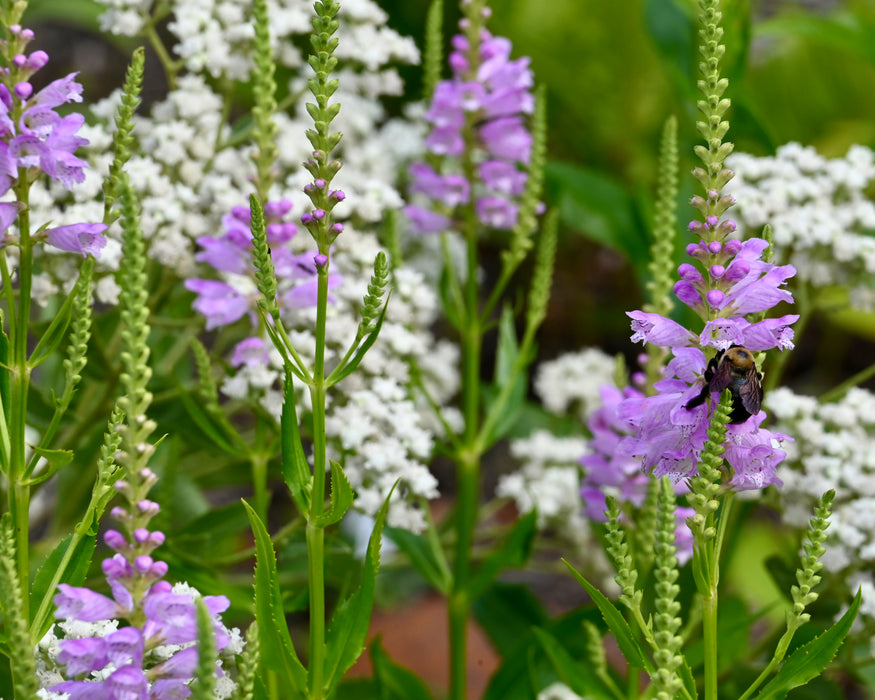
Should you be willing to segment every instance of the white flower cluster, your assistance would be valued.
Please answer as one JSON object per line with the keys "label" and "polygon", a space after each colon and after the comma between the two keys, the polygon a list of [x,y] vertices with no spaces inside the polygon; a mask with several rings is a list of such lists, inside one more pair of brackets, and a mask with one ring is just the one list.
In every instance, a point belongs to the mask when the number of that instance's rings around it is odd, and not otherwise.
{"label": "white flower cluster", "polygon": [[573,411],[584,423],[601,403],[599,388],[606,383],[613,383],[612,378],[616,365],[615,359],[594,348],[587,348],[580,351],[564,354],[555,359],[541,364],[538,368],[534,382],[535,390],[546,409],[554,414],[563,415]]}
{"label": "white flower cluster", "polygon": [[[838,402],[821,404],[813,397],[797,395],[787,388],[778,388],[765,395],[765,404],[776,422],[773,429],[793,437],[795,442],[783,444],[788,455],[777,471],[784,483],[781,490],[787,523],[800,528],[806,528],[812,515],[812,506],[828,489],[835,489],[836,496],[823,563],[827,570],[847,578],[850,598],[860,585],[867,583],[870,589],[875,583],[875,443],[875,393],[854,387]],[[862,612],[863,617],[869,616],[868,625],[875,625],[875,610],[870,601],[869,612]]]}
{"label": "white flower cluster", "polygon": [[[188,70],[176,79],[176,87],[135,122],[136,154],[125,167],[142,203],[142,226],[151,256],[182,279],[212,274],[195,262],[196,238],[223,234],[222,217],[235,206],[247,206],[253,172],[250,146],[224,120],[226,100],[210,87],[214,77],[248,80],[252,62],[249,0],[188,0],[174,3],[169,28],[180,41],[174,48]],[[422,275],[406,268],[393,271],[392,296],[380,336],[358,371],[338,385],[330,409],[345,417],[329,425],[337,459],[344,455],[349,478],[359,490],[358,505],[372,515],[396,479],[401,478],[389,516],[390,523],[417,528],[423,525],[415,500],[436,496],[436,484],[425,468],[436,429],[430,409],[413,405],[409,364],[414,361],[422,370],[420,379],[440,405],[446,403],[458,389],[458,353],[452,345],[437,342],[428,330],[438,315],[437,296]],[[343,106],[332,126],[345,135],[334,155],[344,164],[331,186],[345,191],[346,199],[334,210],[346,227],[332,250],[331,272],[344,278],[340,286],[331,290],[326,358],[329,368],[341,358],[356,332],[359,310],[379,247],[375,234],[367,228],[404,204],[395,183],[406,162],[422,150],[422,126],[407,119],[388,119],[379,98],[402,93],[404,87],[396,70],[385,62],[419,60],[415,44],[385,26],[386,14],[371,0],[344,1],[339,20],[339,88],[331,99]],[[270,28],[278,65],[295,70],[288,91],[295,99],[286,112],[276,114],[278,158],[271,200],[290,199],[295,217],[312,208],[302,188],[313,178],[300,166],[313,149],[304,135],[313,123],[306,111],[306,81],[312,72],[298,46],[308,46],[312,8],[309,0],[269,0]],[[109,167],[112,123],[119,93],[92,109],[99,122],[83,133],[92,143],[77,153],[91,162],[86,182],[72,193],[35,186],[32,201],[34,222],[59,224],[103,220],[100,187]],[[259,402],[272,414],[279,417],[281,365],[275,356],[269,367],[243,367],[221,385],[225,395]],[[71,255],[42,256],[43,271],[33,286],[40,302],[73,283],[77,261]],[[120,232],[116,223],[107,233],[110,241],[97,264],[97,299],[114,304],[119,293],[110,272],[118,268]],[[283,321],[303,358],[314,355],[314,309],[292,309]],[[107,1],[106,25],[115,33],[135,24],[127,15],[149,11],[140,4]],[[296,254],[315,251],[315,245],[302,226],[290,244]],[[374,430],[357,443],[345,431],[369,423]],[[235,275],[222,281],[252,285],[246,276]],[[301,392],[304,409],[309,399]],[[383,377],[388,384],[373,383]]]}
{"label": "white flower cluster", "polygon": [[537,700],[586,700],[578,695],[566,684],[557,681],[542,689],[537,696]]}
{"label": "white flower cluster", "polygon": [[585,421],[601,404],[598,388],[605,384],[613,384],[614,359],[596,348],[563,355],[539,366],[534,383],[535,391],[547,410],[556,415],[564,416],[572,412],[581,424],[579,436],[559,437],[545,430],[537,430],[525,439],[513,440],[510,453],[522,464],[518,470],[500,477],[496,491],[498,496],[512,498],[521,512],[537,511],[539,529],[553,531],[577,550],[583,550],[591,540],[588,521],[584,516],[580,493],[582,472],[579,460],[587,451],[587,440],[583,435]]}
{"label": "white flower cluster", "polygon": [[[34,651],[37,669],[37,678],[40,688],[37,695],[43,700],[65,700],[70,694],[50,692],[48,688],[70,679],[63,674],[63,665],[58,662],[62,640],[81,639],[107,636],[118,629],[119,620],[106,620],[95,622],[85,622],[69,619],[58,622],[50,628],[37,645]],[[223,671],[216,678],[215,697],[220,700],[231,697],[237,685],[229,673],[224,672],[223,666],[234,664],[233,659],[242,654],[245,642],[238,628],[228,628],[218,620],[223,632],[229,637],[229,644],[220,652],[217,668]],[[147,650],[144,661],[148,666],[156,665],[165,661],[182,649],[193,646],[195,642],[185,644],[165,644]],[[110,661],[101,671],[91,671],[87,680],[103,681],[118,668]],[[199,596],[199,592],[185,582],[173,584],[172,590],[173,594]]]}
{"label": "white flower cluster", "polygon": [[799,278],[816,286],[843,285],[849,289],[851,306],[865,310],[875,310],[875,240],[870,233],[875,226],[875,205],[865,191],[875,176],[875,156],[868,147],[852,146],[844,158],[826,159],[813,148],[790,143],[778,148],[775,157],[756,157],[741,153],[731,154],[726,163],[737,174],[731,186],[738,202],[733,211],[742,233],[748,236],[760,235],[764,224],[772,225],[778,261],[794,264]]}

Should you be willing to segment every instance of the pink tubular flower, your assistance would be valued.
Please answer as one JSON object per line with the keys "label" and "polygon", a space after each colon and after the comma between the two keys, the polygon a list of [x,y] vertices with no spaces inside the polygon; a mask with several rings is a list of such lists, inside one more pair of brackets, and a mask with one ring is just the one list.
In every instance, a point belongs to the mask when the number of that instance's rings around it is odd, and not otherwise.
{"label": "pink tubular flower", "polygon": [[[651,479],[642,471],[640,459],[623,451],[619,446],[632,432],[631,426],[620,417],[617,409],[625,399],[643,399],[643,394],[631,386],[621,390],[611,385],[603,385],[600,390],[603,405],[593,413],[587,424],[593,436],[589,444],[591,452],[581,458],[580,462],[584,469],[584,475],[581,491],[587,517],[598,522],[606,522],[606,495],[614,496],[621,508],[637,508],[643,505]],[[693,514],[693,509],[678,507],[676,511],[677,524],[676,531],[677,557],[682,565],[692,556],[693,548],[692,535],[685,519]],[[679,493],[686,492],[685,484],[677,481],[675,490]]]}
{"label": "pink tubular flower", "polygon": [[[523,118],[534,110],[533,79],[527,58],[510,61],[511,43],[504,37],[494,37],[484,29],[480,36],[479,61],[472,76],[467,38],[459,34],[452,39],[453,50],[448,60],[454,75],[436,86],[426,118],[431,127],[424,143],[437,167],[422,162],[410,167],[410,192],[425,198],[427,205],[406,207],[405,211],[414,233],[419,234],[447,231],[455,219],[453,210],[468,203],[474,196],[479,220],[485,226],[502,230],[512,229],[518,217],[518,198],[524,191],[527,174],[524,168],[530,161],[533,140]],[[468,149],[477,154],[479,182],[469,182],[463,174],[461,164],[456,161]]]}
{"label": "pink tubular flower", "polygon": [[[252,238],[250,228],[250,213],[247,207],[238,206],[222,218],[224,232],[220,237],[201,236],[197,241],[202,250],[196,256],[196,260],[209,265],[224,277],[224,281],[197,278],[186,280],[185,287],[197,295],[192,307],[206,318],[206,329],[211,329],[231,324],[248,315],[255,326],[257,319],[257,307],[258,295],[252,258]],[[267,237],[278,282],[277,299],[282,313],[316,304],[317,269],[314,261],[314,251],[294,256],[287,244],[298,233],[295,224],[282,219],[291,212],[292,204],[288,199],[264,204]],[[329,287],[334,288],[342,282],[341,275],[329,274]]]}
{"label": "pink tubular flower", "polygon": [[[62,116],[55,110],[68,103],[82,101],[82,86],[75,79],[77,73],[71,73],[34,92],[30,77],[48,62],[48,55],[42,50],[25,55],[26,44],[33,38],[33,32],[27,29],[11,32],[9,44],[13,54],[11,65],[0,72],[0,195],[6,194],[18,180],[21,171],[25,169],[29,181],[35,179],[41,172],[68,189],[84,181],[87,162],[73,155],[79,147],[87,144],[89,140],[77,135],[85,120],[82,114],[74,112]],[[106,242],[102,232],[107,228],[104,224],[77,223],[48,229],[38,233],[36,237],[61,250],[98,257]],[[8,229],[17,217],[19,203],[7,202],[0,205],[0,232]],[[0,246],[16,242],[15,238],[8,236],[0,242]]]}
{"label": "pink tubular flower", "polygon": [[65,251],[79,253],[84,257],[90,254],[96,257],[100,257],[100,253],[106,244],[106,239],[102,233],[107,229],[107,225],[100,223],[96,224],[80,223],[51,228],[44,231],[48,243],[54,247]]}
{"label": "pink tubular flower", "polygon": [[[168,582],[159,579],[167,572],[166,564],[151,558],[151,552],[164,541],[163,533],[141,526],[159,511],[154,503],[145,509],[138,507],[145,501],[140,496],[157,479],[148,469],[141,473],[141,488],[136,490],[126,481],[117,482],[117,489],[128,498],[130,510],[113,508],[127,534],[112,529],[106,533],[105,542],[117,552],[104,561],[102,567],[115,601],[85,588],[60,584],[54,601],[57,606],[56,617],[85,622],[120,619],[129,625],[101,637],[67,638],[62,640],[58,660],[69,676],[89,676],[86,680],[66,681],[51,687],[50,691],[69,693],[71,698],[118,700],[125,699],[160,700],[188,697],[188,689],[197,661],[197,647],[179,649],[165,648],[156,656],[166,659],[161,663],[146,659],[146,653],[164,645],[188,645],[198,639],[196,604],[193,592],[175,592]],[[206,596],[202,599],[213,621],[216,646],[220,651],[230,643],[230,636],[218,617],[230,604],[225,596]],[[135,519],[141,525],[132,528]]]}
{"label": "pink tubular flower", "polygon": [[[655,396],[626,398],[617,408],[617,415],[631,427],[630,434],[619,441],[619,454],[640,460],[644,468],[657,476],[669,475],[676,483],[695,475],[710,425],[711,408],[719,399],[719,391],[707,391],[706,385],[717,368],[708,369],[711,357],[739,346],[750,353],[793,347],[793,332],[790,326],[799,316],[786,315],[776,319],[748,318],[749,314],[760,314],[780,303],[792,303],[792,295],[783,286],[796,272],[792,265],[777,266],[762,259],[769,243],[756,237],[742,242],[731,237],[736,225],[711,212],[722,213],[734,200],[711,189],[706,198],[696,197],[692,202],[705,216],[688,227],[702,239],[686,248],[694,263],[683,263],[678,269],[679,280],[673,288],[678,299],[701,317],[705,325],[698,334],[659,314],[636,311],[628,313],[632,321],[633,340],[671,348],[674,356],[665,369],[664,378],[654,384]],[[728,483],[736,490],[761,489],[771,484],[781,485],[775,468],[786,456],[779,446],[790,437],[761,428],[766,413],[742,406],[734,378],[733,421],[727,428],[725,458],[732,471]]]}

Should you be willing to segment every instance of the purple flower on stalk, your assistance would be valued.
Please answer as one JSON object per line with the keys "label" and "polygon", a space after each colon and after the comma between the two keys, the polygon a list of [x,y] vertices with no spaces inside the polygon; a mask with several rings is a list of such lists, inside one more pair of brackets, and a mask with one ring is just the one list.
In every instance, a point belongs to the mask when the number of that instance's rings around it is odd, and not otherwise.
{"label": "purple flower on stalk", "polygon": [[[650,479],[641,469],[641,459],[623,452],[620,448],[621,441],[631,434],[633,429],[619,414],[618,409],[626,399],[641,399],[645,396],[632,386],[621,390],[611,385],[603,385],[600,389],[602,404],[591,416],[586,424],[593,436],[589,443],[591,452],[581,457],[580,462],[584,470],[581,492],[587,517],[598,522],[606,522],[606,495],[615,498],[622,509],[642,507],[647,495]],[[677,557],[682,565],[693,555],[692,534],[685,520],[695,513],[691,508],[677,507],[676,512],[677,525],[676,532]],[[683,482],[676,482],[675,489],[678,495],[687,491]]]}
{"label": "purple flower on stalk", "polygon": [[[68,189],[84,181],[87,162],[75,156],[75,150],[89,142],[77,133],[84,123],[84,116],[75,112],[62,116],[54,110],[66,103],[82,101],[82,86],[75,79],[76,73],[69,74],[35,92],[29,78],[49,61],[45,51],[36,51],[26,56],[24,52],[34,33],[17,25],[9,28],[8,48],[13,55],[12,63],[0,73],[0,196],[6,194],[16,183],[22,170],[28,171],[27,178],[32,181],[41,171]],[[81,223],[48,229],[40,235],[49,244],[61,250],[99,257],[100,251],[106,243],[103,233],[106,225]],[[0,204],[0,232],[8,230],[18,214],[17,202]],[[13,236],[7,236],[0,245],[17,242]]]}
{"label": "purple flower on stalk", "polygon": [[[410,192],[423,196],[427,204],[406,206],[405,211],[414,233],[423,234],[445,231],[452,227],[456,208],[469,204],[472,194],[476,199],[477,215],[485,226],[505,230],[511,229],[517,221],[518,207],[512,198],[518,198],[524,190],[527,174],[521,167],[529,164],[533,140],[522,116],[534,111],[534,99],[531,91],[533,80],[528,58],[510,60],[511,44],[505,37],[494,37],[483,29],[480,39],[478,64],[473,72],[469,63],[469,45],[465,36],[457,35],[452,39],[453,51],[448,59],[454,76],[436,85],[426,119],[432,127],[424,143],[431,156],[430,164],[416,163],[410,167]],[[480,182],[469,182],[457,160],[467,148],[475,149]],[[465,133],[473,134],[474,142],[466,143]]]}
{"label": "purple flower on stalk", "polygon": [[[65,666],[68,676],[86,676],[86,680],[68,680],[53,686],[50,691],[70,693],[70,698],[118,700],[130,698],[157,700],[188,697],[188,686],[197,663],[197,648],[189,646],[197,640],[196,602],[192,592],[177,591],[161,578],[168,572],[166,563],[154,560],[150,553],[164,542],[164,534],[141,527],[159,511],[156,503],[141,500],[130,503],[131,511],[116,507],[113,512],[127,532],[108,530],[104,541],[117,553],[103,562],[102,567],[112,594],[111,598],[85,588],[61,584],[55,597],[56,617],[83,622],[118,620],[129,625],[102,636],[62,639],[58,662]],[[220,650],[228,646],[231,638],[218,617],[230,604],[225,596],[206,596],[202,599],[213,620],[216,647]],[[117,489],[132,499],[133,490],[127,482],[117,482]],[[148,469],[141,476],[147,488],[157,479]],[[162,650],[157,663],[153,651],[160,646]]]}
{"label": "purple flower on stalk", "polygon": [[66,225],[48,229],[43,232],[49,244],[63,251],[79,253],[84,257],[90,254],[96,257],[100,257],[100,253],[106,244],[106,239],[102,234],[108,227],[101,223],[94,224],[80,223],[78,224]]}
{"label": "purple flower on stalk", "polygon": [[[632,320],[633,340],[670,348],[674,356],[664,371],[664,378],[653,385],[657,395],[626,398],[617,408],[618,416],[633,428],[632,434],[620,440],[619,453],[642,460],[643,467],[657,476],[668,475],[676,482],[695,476],[710,424],[711,408],[719,399],[719,391],[712,391],[706,402],[697,401],[706,384],[705,372],[716,353],[739,345],[752,353],[777,348],[784,350],[794,347],[792,325],[799,315],[787,315],[774,319],[764,319],[762,314],[781,302],[792,303],[792,296],[784,284],[797,272],[792,265],[777,266],[763,259],[769,242],[758,238],[742,241],[732,238],[736,225],[730,220],[720,221],[719,215],[734,203],[732,197],[709,188],[706,198],[694,196],[692,204],[703,213],[703,221],[693,221],[688,228],[701,239],[686,248],[694,263],[680,264],[674,294],[703,320],[703,328],[698,334],[659,314],[634,311],[628,314]],[[787,456],[780,446],[789,437],[761,428],[766,413],[754,410],[736,414],[726,430],[725,458],[732,471],[727,483],[736,490],[760,489],[773,484],[780,485],[775,467]],[[733,174],[724,169],[719,176],[726,182]],[[696,171],[701,181],[705,171]]]}
{"label": "purple flower on stalk", "polygon": [[[207,330],[231,324],[248,315],[253,325],[257,324],[257,308],[258,294],[252,257],[251,217],[248,207],[238,206],[222,218],[224,233],[218,237],[203,236],[196,240],[202,249],[196,256],[196,260],[207,264],[223,276],[223,281],[196,278],[187,280],[184,286],[197,295],[192,307],[207,318]],[[277,299],[282,313],[287,313],[294,309],[316,306],[317,271],[313,252],[294,255],[287,245],[297,233],[297,225],[282,219],[291,212],[292,204],[288,199],[265,204],[266,233],[277,278]],[[329,288],[334,288],[342,282],[342,276],[329,273]]]}
{"label": "purple flower on stalk", "polygon": [[[621,440],[617,450],[621,456],[637,458],[658,477],[667,475],[676,483],[693,476],[705,442],[710,422],[710,412],[706,404],[689,409],[684,406],[702,390],[699,381],[707,364],[704,353],[698,348],[674,348],[674,356],[665,369],[665,378],[653,386],[659,393],[651,397],[641,396],[624,400],[617,408],[618,417],[633,429],[633,434]],[[770,485],[782,485],[775,469],[787,454],[778,447],[782,441],[792,440],[788,436],[761,428],[766,413],[761,411],[742,423],[728,425],[725,457],[733,472],[729,485],[738,490],[760,489]],[[720,399],[715,392],[712,401]]]}

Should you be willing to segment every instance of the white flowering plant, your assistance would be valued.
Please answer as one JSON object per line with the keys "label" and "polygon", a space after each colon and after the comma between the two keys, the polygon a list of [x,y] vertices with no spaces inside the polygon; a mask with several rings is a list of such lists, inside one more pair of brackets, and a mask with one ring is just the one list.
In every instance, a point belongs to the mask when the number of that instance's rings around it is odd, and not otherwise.
{"label": "white flowering plant", "polygon": [[[549,315],[561,216],[579,226],[587,207],[552,189],[570,170],[548,166],[546,92],[536,86],[534,64],[496,32],[487,0],[432,1],[418,43],[391,28],[384,0],[99,0],[93,29],[130,53],[124,85],[95,100],[82,73],[59,71],[27,23],[50,10],[39,0],[3,0],[0,11],[0,697],[50,700],[309,699],[469,697],[480,660],[470,641],[472,619],[481,623],[498,655],[484,698],[778,698],[812,681],[822,697],[839,697],[842,682],[866,689],[875,636],[871,470],[872,396],[855,386],[873,373],[869,369],[816,400],[782,389],[783,359],[810,313],[836,304],[871,312],[872,151],[857,146],[835,161],[792,143],[769,159],[730,153],[720,1],[700,0],[700,146],[687,257],[677,270],[678,120],[664,129],[653,244],[629,233],[625,214],[601,218],[601,233],[649,273],[649,304],[631,313],[633,340],[647,343],[636,373],[595,348],[540,362],[536,339]],[[442,602],[447,634],[417,628],[446,655],[446,689],[432,687],[373,640],[372,611],[384,599],[402,599],[411,580]],[[770,614],[776,599],[733,570],[727,552],[761,553],[744,538],[762,522],[759,507],[784,520],[767,566],[784,596],[783,615]],[[558,612],[520,581],[550,581],[547,597],[578,580],[571,609]],[[648,9],[678,29],[693,31],[671,1]],[[414,98],[401,73],[422,61],[423,87]],[[444,40],[444,16],[459,11],[458,33]],[[69,0],[64,11],[89,15],[90,0]],[[578,195],[618,203],[614,188]],[[493,493],[485,488],[496,460],[504,463]],[[611,635],[627,662],[608,652]],[[358,660],[369,646],[371,670]]]}

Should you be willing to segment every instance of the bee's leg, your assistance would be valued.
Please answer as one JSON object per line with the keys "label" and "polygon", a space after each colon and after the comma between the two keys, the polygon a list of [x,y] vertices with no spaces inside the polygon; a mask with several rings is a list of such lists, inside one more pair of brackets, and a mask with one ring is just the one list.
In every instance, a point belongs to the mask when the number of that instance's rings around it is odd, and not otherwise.
{"label": "bee's leg", "polygon": [[689,410],[703,404],[709,393],[710,386],[707,382],[703,387],[699,395],[687,402],[684,407]]}

